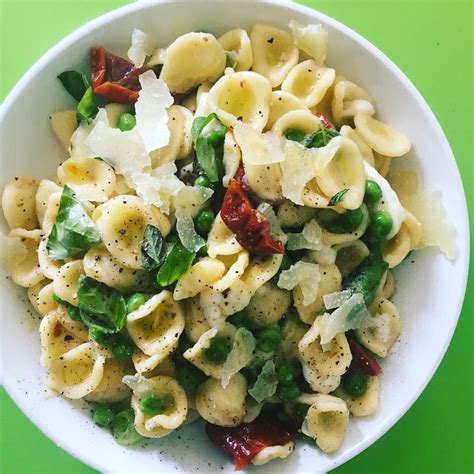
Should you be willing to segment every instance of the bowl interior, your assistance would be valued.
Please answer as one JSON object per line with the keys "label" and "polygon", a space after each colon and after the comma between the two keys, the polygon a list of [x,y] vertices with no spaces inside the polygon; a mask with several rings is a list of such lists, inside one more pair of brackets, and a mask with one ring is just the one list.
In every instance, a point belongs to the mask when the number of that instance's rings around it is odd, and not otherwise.
{"label": "bowl interior", "polygon": [[[117,54],[125,54],[135,27],[157,36],[160,45],[166,45],[179,35],[189,31],[204,29],[217,35],[236,26],[249,28],[254,23],[263,22],[286,28],[292,18],[302,23],[321,22],[329,32],[329,64],[342,74],[363,87],[376,99],[378,117],[409,134],[414,147],[407,156],[396,160],[396,166],[416,168],[420,174],[422,186],[442,191],[442,202],[457,229],[458,259],[451,264],[438,252],[428,250],[419,252],[396,270],[397,288],[394,300],[401,314],[403,326],[401,336],[383,365],[381,401],[378,413],[366,419],[352,419],[347,438],[337,453],[326,455],[302,443],[291,457],[258,468],[259,472],[303,472],[313,465],[312,472],[329,470],[348,460],[377,439],[401,417],[425,387],[445,352],[458,318],[466,281],[468,233],[465,200],[457,168],[446,140],[431,112],[414,88],[393,64],[367,42],[342,25],[317,12],[295,5],[263,1],[199,1],[186,0],[127,6],[89,24],[76,32],[47,54],[26,76],[5,101],[2,116],[2,184],[15,174],[29,174],[48,178],[66,157],[49,128],[48,113],[74,105],[55,78],[66,69],[83,69],[87,68],[89,47],[94,44],[102,44]],[[122,471],[126,470],[164,472],[209,472],[234,469],[229,461],[207,441],[201,422],[182,428],[165,439],[150,441],[145,445],[125,449],[114,443],[109,434],[91,424],[88,406],[48,395],[44,370],[39,364],[40,348],[37,330],[38,318],[34,318],[25,291],[1,276],[3,384],[21,409],[50,437],[63,448],[88,464],[102,471]]]}

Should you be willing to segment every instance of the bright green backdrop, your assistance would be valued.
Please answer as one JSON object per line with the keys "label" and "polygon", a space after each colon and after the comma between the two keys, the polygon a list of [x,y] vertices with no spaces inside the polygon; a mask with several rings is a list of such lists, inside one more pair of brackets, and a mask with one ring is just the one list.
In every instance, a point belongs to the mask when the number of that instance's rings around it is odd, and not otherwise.
{"label": "bright green backdrop", "polygon": [[[301,2],[336,18],[366,37],[383,51],[407,74],[429,103],[447,135],[461,171],[471,211],[471,235],[473,235],[474,210],[473,119],[473,2],[448,0],[405,1],[399,0],[305,0]],[[429,386],[412,408],[393,429],[366,451],[333,472],[340,473],[466,473],[474,471],[472,426],[473,422],[472,350],[473,336],[471,319],[474,314],[474,279],[472,271],[464,308],[452,343],[444,360]],[[128,2],[124,0],[0,0],[1,29],[1,96],[2,100],[31,64],[59,40],[87,21]],[[31,473],[89,473],[94,471],[54,446],[20,411],[1,389],[1,403],[0,472]]]}

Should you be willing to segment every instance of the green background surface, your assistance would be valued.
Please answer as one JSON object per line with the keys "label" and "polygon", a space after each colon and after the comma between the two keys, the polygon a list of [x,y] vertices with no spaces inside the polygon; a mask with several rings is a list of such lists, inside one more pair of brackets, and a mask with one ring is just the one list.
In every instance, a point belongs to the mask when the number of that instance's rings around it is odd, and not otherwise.
{"label": "green background surface", "polygon": [[[305,4],[326,13],[357,31],[382,50],[405,72],[425,98],[439,120],[453,149],[464,183],[471,214],[470,232],[473,236],[474,185],[473,120],[473,1],[420,1],[304,0]],[[455,335],[446,356],[430,384],[408,413],[384,436],[363,453],[333,472],[338,473],[466,473],[474,471],[473,448],[473,394],[472,318],[474,314],[474,277],[471,271],[464,307]],[[87,21],[129,2],[122,0],[0,0],[1,30],[1,97],[2,101],[15,83],[38,58],[59,40]],[[95,472],[58,448],[29,421],[1,389],[1,405],[0,472],[86,473]]]}

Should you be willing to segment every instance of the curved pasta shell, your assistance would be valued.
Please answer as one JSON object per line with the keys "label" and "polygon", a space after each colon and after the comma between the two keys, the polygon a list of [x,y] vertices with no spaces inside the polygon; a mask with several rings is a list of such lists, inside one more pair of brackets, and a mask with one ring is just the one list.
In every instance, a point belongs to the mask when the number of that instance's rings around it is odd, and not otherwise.
{"label": "curved pasta shell", "polygon": [[44,212],[43,220],[40,224],[45,234],[49,236],[50,233],[55,223],[57,215],[59,209],[62,190],[59,192],[55,192],[50,195],[47,202]]}
{"label": "curved pasta shell", "polygon": [[321,190],[327,197],[331,197],[344,189],[348,189],[343,199],[339,204],[340,207],[353,210],[359,208],[362,204],[365,192],[365,185],[366,177],[362,157],[358,148],[353,141],[341,136],[332,139],[329,145],[327,146],[328,152],[323,154],[317,163],[318,170],[316,176],[316,180]]}
{"label": "curved pasta shell", "polygon": [[237,426],[243,421],[246,412],[245,401],[247,393],[247,383],[245,377],[237,372],[230,380],[226,388],[223,388],[220,381],[212,378],[209,379],[199,386],[195,397],[196,408],[200,416],[210,423],[220,426]]}
{"label": "curved pasta shell", "polygon": [[303,189],[301,196],[303,204],[310,208],[327,208],[329,203],[329,198],[323,193],[318,184],[316,179],[310,180]]}
{"label": "curved pasta shell", "polygon": [[340,244],[335,246],[334,248],[337,253],[336,260],[335,262],[340,271],[342,276],[345,276],[355,270],[370,253],[368,247],[360,240],[353,240],[353,241]]}
{"label": "curved pasta shell", "polygon": [[269,25],[257,24],[251,29],[250,38],[253,54],[253,70],[258,73],[266,77],[270,82],[273,88],[279,86],[283,81],[292,67],[298,63],[299,55],[299,51],[293,40],[292,35],[285,31]]}
{"label": "curved pasta shell", "polygon": [[28,230],[17,228],[9,232],[8,237],[18,237],[26,250],[26,254],[22,260],[11,262],[9,268],[10,276],[15,284],[25,287],[30,287],[39,283],[44,277],[39,267],[38,256],[38,247],[43,234],[41,230]]}
{"label": "curved pasta shell", "polygon": [[340,80],[334,88],[332,103],[332,113],[334,120],[337,125],[341,125],[346,123],[360,113],[366,114],[369,116],[375,114],[375,103],[373,99],[365,90],[348,80]]}
{"label": "curved pasta shell", "polygon": [[223,186],[228,187],[229,182],[236,174],[239,168],[242,158],[242,153],[240,148],[236,142],[232,131],[228,130],[226,134],[224,142],[223,159],[224,166],[225,170],[225,174],[222,180]]}
{"label": "curved pasta shell", "polygon": [[29,176],[18,176],[9,180],[5,185],[2,196],[2,207],[4,216],[10,229],[18,228],[22,228],[26,230],[32,230],[39,227],[36,211],[36,205],[35,196],[40,183],[35,177]]}
{"label": "curved pasta shell", "polygon": [[224,50],[228,52],[233,51],[235,54],[235,59],[236,63],[234,67],[234,71],[247,71],[253,66],[253,56],[252,47],[248,33],[243,29],[237,28],[227,32],[218,38],[218,40]]}
{"label": "curved pasta shell", "polygon": [[275,163],[266,165],[255,165],[244,162],[245,175],[249,185],[253,192],[261,199],[265,201],[276,202],[280,201],[282,198],[281,182],[282,176],[281,168],[279,163]]}
{"label": "curved pasta shell", "polygon": [[[175,379],[168,376],[161,375],[146,379],[142,379],[133,390],[133,394],[131,402],[132,407],[135,413],[135,427],[138,433],[145,437],[152,438],[160,438],[167,435],[184,423],[188,413],[188,403],[186,395],[184,391]],[[164,412],[154,416],[145,415],[140,408],[140,403],[141,399],[150,394],[163,395],[165,394],[173,396],[173,404]]]}
{"label": "curved pasta shell", "polygon": [[40,269],[43,275],[49,279],[53,280],[64,262],[51,260],[49,257],[49,253],[47,247],[48,237],[43,237],[40,241],[38,248],[38,261]]}
{"label": "curved pasta shell", "polygon": [[390,299],[393,295],[395,291],[396,284],[394,275],[392,270],[388,270],[383,277],[376,294],[374,301],[377,303],[385,299]]}
{"label": "curved pasta shell", "polygon": [[30,302],[35,310],[39,315],[43,316],[49,312],[54,310],[58,305],[52,298],[54,293],[50,280],[45,279],[35,285],[28,288],[27,292],[28,298]]}
{"label": "curved pasta shell", "polygon": [[128,315],[127,320],[127,329],[132,339],[139,349],[149,356],[159,356],[157,364],[164,359],[177,347],[179,338],[184,329],[184,317],[180,307],[173,299],[172,294],[165,290],[154,296],[136,310]]}
{"label": "curved pasta shell", "polygon": [[261,450],[252,460],[252,464],[257,465],[262,465],[279,458],[282,459],[286,458],[293,452],[294,448],[294,443],[291,441],[283,445],[279,445],[266,447]]}
{"label": "curved pasta shell", "polygon": [[304,206],[299,206],[288,200],[286,200],[278,207],[277,214],[277,218],[282,228],[287,228],[298,227],[302,226],[308,222],[315,217],[317,211],[312,208]]}
{"label": "curved pasta shell", "polygon": [[212,87],[207,98],[207,105],[211,111],[216,113],[222,122],[229,127],[234,127],[239,120],[248,124],[258,131],[261,132],[267,122],[269,114],[269,103],[272,90],[269,81],[264,77],[254,72],[246,71],[226,76],[221,77]]}
{"label": "curved pasta shell", "polygon": [[225,274],[217,281],[212,284],[211,288],[216,291],[223,292],[232,287],[241,277],[244,274],[245,270],[249,264],[249,253],[245,250],[243,250],[237,254],[226,256],[220,256],[220,261],[225,265]]}
{"label": "curved pasta shell", "polygon": [[341,135],[353,141],[357,146],[359,150],[363,160],[370,164],[373,168],[375,165],[374,153],[368,144],[364,140],[356,130],[347,125],[341,126],[340,133]]}
{"label": "curved pasta shell", "polygon": [[336,75],[332,84],[328,89],[325,94],[322,100],[314,107],[310,109],[312,113],[317,114],[322,114],[328,119],[330,123],[335,123],[332,113],[332,102],[334,94],[334,89],[337,84],[341,81],[345,80],[345,77],[337,74]]}
{"label": "curved pasta shell", "polygon": [[298,98],[309,108],[313,107],[320,103],[328,90],[331,86],[335,78],[335,70],[324,66],[318,66],[314,60],[307,60],[298,64],[291,69],[280,87],[284,91],[292,94]]}
{"label": "curved pasta shell", "polygon": [[401,321],[398,311],[393,303],[388,300],[381,300],[378,304],[374,315],[375,325],[367,328],[361,328],[356,330],[357,337],[364,346],[380,357],[386,357],[390,349],[400,335]]}
{"label": "curved pasta shell", "polygon": [[327,394],[332,392],[339,386],[341,378],[340,376],[324,376],[320,374],[316,371],[312,369],[307,365],[303,363],[302,368],[303,376],[310,386],[313,391],[318,393]]}
{"label": "curved pasta shell", "polygon": [[[66,331],[71,334],[79,340],[83,342],[89,341],[89,329],[85,324],[80,321],[75,321],[71,318],[67,309],[62,305],[58,305],[56,311],[57,319]],[[101,350],[105,353],[105,349]]]}
{"label": "curved pasta shell", "polygon": [[302,322],[299,318],[292,314],[286,317],[283,323],[282,330],[282,338],[279,349],[283,357],[287,360],[294,360],[299,358],[298,344],[308,331],[310,327]]}
{"label": "curved pasta shell", "polygon": [[324,244],[331,245],[336,245],[354,241],[360,238],[365,232],[367,228],[369,221],[369,213],[364,203],[361,207],[363,214],[363,219],[359,227],[352,232],[348,233],[340,234],[331,233],[323,228],[322,236],[322,240]]}
{"label": "curved pasta shell", "polygon": [[113,197],[120,195],[130,194],[132,195],[136,195],[135,190],[129,187],[124,176],[122,175],[116,175],[116,185],[114,191]]}
{"label": "curved pasta shell", "polygon": [[242,281],[247,285],[252,293],[254,293],[262,286],[277,274],[280,267],[283,256],[282,254],[275,254],[265,257],[254,257],[247,268],[242,277]]}
{"label": "curved pasta shell", "polygon": [[302,339],[297,343],[301,361],[311,369],[323,376],[338,376],[344,374],[349,366],[352,359],[352,355],[345,334],[341,333],[337,334],[334,339],[323,348],[320,343],[320,339],[319,318],[316,318],[311,327]]}
{"label": "curved pasta shell", "polygon": [[342,277],[338,267],[334,264],[330,264],[326,265],[320,265],[320,279],[316,298],[314,302],[307,306],[304,306],[303,301],[303,297],[302,290],[298,284],[293,291],[293,295],[294,305],[297,310],[299,316],[302,321],[307,324],[312,324],[317,316],[324,314],[326,310],[324,305],[323,296],[330,293],[341,291],[342,285]]}
{"label": "curved pasta shell", "polygon": [[59,181],[63,185],[68,185],[75,193],[78,199],[91,201],[102,202],[106,201],[114,192],[116,184],[116,177],[113,168],[103,161],[92,158],[82,158],[77,157],[70,158],[61,164],[58,168],[57,172]]}
{"label": "curved pasta shell", "polygon": [[146,205],[139,197],[127,195],[114,197],[94,210],[93,217],[105,246],[112,256],[125,266],[134,269],[142,269],[141,254],[141,246],[145,229],[148,224],[152,224],[158,228],[164,237],[170,231],[170,223],[167,217],[154,206]]}
{"label": "curved pasta shell", "polygon": [[206,33],[201,33],[191,32],[178,37],[167,49],[163,66],[160,77],[167,85],[171,92],[184,93],[203,82],[208,81],[214,82],[221,76],[225,68],[226,58],[225,52],[221,45],[213,35]]}
{"label": "curved pasta shell", "polygon": [[281,117],[289,112],[297,110],[309,111],[305,104],[298,98],[292,94],[279,90],[271,92],[270,101],[270,108],[268,120],[265,128],[268,130],[272,128],[275,123]]}
{"label": "curved pasta shell", "polygon": [[233,255],[240,252],[244,249],[237,241],[234,233],[232,233],[222,219],[222,218],[219,212],[214,221],[212,227],[208,235],[207,245],[208,247],[208,254],[211,258],[215,258],[220,255]]}
{"label": "curved pasta shell", "polygon": [[405,155],[411,148],[411,143],[408,137],[404,134],[386,124],[375,119],[366,113],[358,113],[354,118],[356,129],[370,147],[380,154],[389,157],[395,157]]}
{"label": "curved pasta shell", "polygon": [[390,170],[392,159],[391,157],[381,155],[376,152],[374,152],[374,162],[375,168],[379,174],[383,177],[387,176]]}
{"label": "curved pasta shell", "polygon": [[338,449],[345,437],[349,420],[349,411],[346,404],[342,399],[329,395],[319,394],[314,396],[314,402],[310,407],[305,418],[304,427],[303,431],[314,438],[315,442],[322,451],[327,453],[332,452]]}
{"label": "curved pasta shell", "polygon": [[83,261],[84,271],[86,275],[111,287],[126,292],[130,292],[142,290],[148,286],[148,276],[145,271],[133,269],[126,267],[112,256],[103,245],[91,248],[84,256]]}
{"label": "curved pasta shell", "polygon": [[53,113],[49,116],[50,124],[53,131],[65,150],[68,151],[70,146],[70,141],[72,136],[78,125],[76,115],[76,110],[64,110]]}
{"label": "curved pasta shell", "polygon": [[272,131],[279,136],[284,136],[285,132],[291,129],[298,130],[305,134],[309,134],[313,133],[322,127],[322,124],[320,120],[308,110],[292,110],[279,117],[272,127]]}
{"label": "curved pasta shell", "polygon": [[[147,378],[150,378],[159,375],[165,375],[173,378],[177,378],[178,372],[175,363],[171,357],[168,357],[143,375]],[[138,359],[133,358],[136,367],[136,362]],[[137,370],[138,373],[142,371]],[[148,356],[144,357],[152,358]]]}
{"label": "curved pasta shell", "polygon": [[63,265],[58,271],[53,280],[53,286],[55,294],[61,299],[77,307],[79,302],[77,297],[78,285],[80,276],[85,274],[82,260],[74,260]]}
{"label": "curved pasta shell", "polygon": [[187,157],[192,152],[192,144],[191,131],[193,120],[193,114],[187,108],[180,105],[173,105],[167,109],[168,119],[168,126],[170,133],[170,138],[167,145],[151,152],[150,156],[152,160],[152,165],[154,168],[175,160]]}
{"label": "curved pasta shell", "polygon": [[186,336],[191,342],[196,343],[203,334],[211,328],[205,317],[203,309],[201,305],[199,296],[183,301],[183,312],[185,319],[185,330]]}
{"label": "curved pasta shell", "polygon": [[52,194],[57,193],[62,191],[62,188],[52,181],[47,179],[44,179],[40,181],[35,197],[36,207],[36,212],[39,224],[41,227],[43,222],[49,199]]}
{"label": "curved pasta shell", "polygon": [[344,392],[341,388],[337,390],[336,394],[345,401],[350,412],[354,416],[360,417],[369,416],[375,413],[378,407],[379,403],[380,382],[378,377],[374,376],[369,376],[368,381],[367,389],[365,393],[358,397],[354,397]]}

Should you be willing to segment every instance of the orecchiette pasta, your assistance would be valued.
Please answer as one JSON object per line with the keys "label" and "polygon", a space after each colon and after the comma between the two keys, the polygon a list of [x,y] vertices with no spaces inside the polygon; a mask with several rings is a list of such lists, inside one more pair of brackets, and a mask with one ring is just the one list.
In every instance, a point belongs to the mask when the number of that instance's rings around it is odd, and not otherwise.
{"label": "orecchiette pasta", "polygon": [[215,258],[220,255],[233,255],[240,252],[244,249],[237,241],[234,233],[231,232],[218,213],[214,221],[208,236],[208,254],[211,258]]}
{"label": "orecchiette pasta", "polygon": [[347,80],[340,80],[334,88],[332,103],[332,115],[336,124],[341,125],[347,122],[358,114],[363,113],[369,116],[375,114],[374,101],[362,88]]}
{"label": "orecchiette pasta", "polygon": [[75,110],[65,110],[63,111],[59,111],[51,114],[49,118],[52,129],[54,133],[58,139],[65,150],[69,150],[71,138],[78,125],[77,123],[76,112]]}
{"label": "orecchiette pasta", "polygon": [[378,407],[379,401],[380,382],[378,376],[369,376],[365,393],[358,397],[349,395],[340,388],[336,391],[337,396],[345,401],[349,410],[352,415],[359,417],[369,416],[375,413]]}
{"label": "orecchiette pasta", "polygon": [[360,238],[365,232],[368,226],[369,222],[369,213],[366,206],[363,203],[360,208],[363,214],[363,218],[358,228],[351,232],[339,234],[333,233],[323,229],[322,238],[323,243],[330,245],[336,245],[344,243],[353,241]]}
{"label": "orecchiette pasta", "polygon": [[294,449],[294,442],[289,442],[284,445],[275,446],[267,447],[261,450],[252,460],[252,464],[257,465],[262,465],[267,463],[274,459],[283,459],[287,457],[291,454]]}
{"label": "orecchiette pasta", "polygon": [[211,328],[206,319],[203,309],[201,305],[199,296],[183,301],[183,311],[186,323],[185,326],[185,332],[187,337],[191,342],[196,343],[203,334]]}
{"label": "orecchiette pasta", "polygon": [[236,254],[225,256],[220,256],[219,259],[225,266],[225,274],[217,281],[212,284],[212,289],[219,292],[223,292],[234,286],[244,273],[249,263],[249,253],[244,250]]}
{"label": "orecchiette pasta", "polygon": [[50,196],[55,193],[60,193],[62,188],[54,182],[46,179],[40,181],[35,197],[36,207],[36,212],[40,228],[43,227],[43,222]]}
{"label": "orecchiette pasta", "polygon": [[40,182],[35,178],[30,176],[17,176],[10,180],[5,186],[2,196],[2,205],[3,213],[8,224],[11,229],[18,228],[22,228],[26,230],[33,230],[38,228],[38,221],[36,213],[36,207],[35,196]]}
{"label": "orecchiette pasta", "polygon": [[368,248],[360,239],[333,246],[337,254],[335,262],[342,276],[346,276],[356,269],[359,265],[370,253]]}
{"label": "orecchiette pasta", "polygon": [[283,228],[299,227],[305,224],[315,217],[316,213],[316,210],[312,208],[303,206],[299,206],[287,200],[282,203],[279,207],[277,213],[277,217],[280,224]]}
{"label": "orecchiette pasta", "polygon": [[232,57],[233,67],[234,71],[247,71],[253,66],[253,56],[252,47],[248,33],[244,29],[236,28],[225,33],[225,34],[218,38],[218,40],[223,48],[227,53],[232,52],[236,55]]}
{"label": "orecchiette pasta", "polygon": [[279,136],[283,136],[287,130],[297,130],[306,134],[311,134],[322,127],[321,121],[308,110],[292,110],[280,116],[275,122],[272,127],[272,131]]}
{"label": "orecchiette pasta", "polygon": [[43,275],[49,279],[53,280],[63,264],[63,262],[51,260],[49,257],[49,253],[47,247],[48,237],[43,237],[40,241],[38,247],[37,254],[38,252],[38,261],[40,270]]}
{"label": "orecchiette pasta", "polygon": [[270,130],[280,117],[288,113],[296,110],[309,111],[305,104],[297,97],[287,92],[276,90],[278,91],[273,91],[270,97],[270,108],[268,120],[265,128]]}
{"label": "orecchiette pasta", "polygon": [[58,270],[53,280],[53,286],[55,294],[64,301],[76,306],[78,305],[78,297],[77,295],[79,278],[84,274],[83,260],[74,260],[74,261],[66,263]]}
{"label": "orecchiette pasta", "polygon": [[340,133],[341,135],[353,141],[357,146],[364,161],[368,162],[373,168],[375,165],[374,153],[368,144],[364,140],[356,130],[347,125],[341,126]]}

